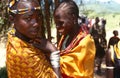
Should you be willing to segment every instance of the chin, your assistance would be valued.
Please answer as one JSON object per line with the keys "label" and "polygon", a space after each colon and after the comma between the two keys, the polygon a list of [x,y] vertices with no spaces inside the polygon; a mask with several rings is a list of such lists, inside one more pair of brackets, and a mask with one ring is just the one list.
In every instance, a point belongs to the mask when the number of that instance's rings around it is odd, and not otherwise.
{"label": "chin", "polygon": [[33,39],[37,38],[37,35],[34,35],[30,36],[31,39]]}
{"label": "chin", "polygon": [[67,33],[60,33],[63,35],[67,35]]}

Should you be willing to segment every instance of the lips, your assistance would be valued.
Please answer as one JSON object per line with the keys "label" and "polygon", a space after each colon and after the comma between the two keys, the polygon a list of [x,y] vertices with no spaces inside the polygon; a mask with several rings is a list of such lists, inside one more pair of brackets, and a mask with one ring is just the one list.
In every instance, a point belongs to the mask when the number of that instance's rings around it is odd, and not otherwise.
{"label": "lips", "polygon": [[59,33],[63,33],[64,31],[64,27],[57,27],[57,29]]}
{"label": "lips", "polygon": [[64,31],[64,29],[59,29],[58,32],[63,33]]}
{"label": "lips", "polygon": [[36,29],[32,29],[30,32],[35,35],[38,34],[39,30],[37,27]]}

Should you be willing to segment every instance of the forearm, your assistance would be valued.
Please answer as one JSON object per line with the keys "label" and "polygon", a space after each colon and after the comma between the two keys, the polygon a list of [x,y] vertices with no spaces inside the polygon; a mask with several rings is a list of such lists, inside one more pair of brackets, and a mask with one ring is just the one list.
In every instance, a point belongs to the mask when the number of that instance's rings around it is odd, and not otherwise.
{"label": "forearm", "polygon": [[113,69],[106,69],[106,78],[114,78]]}
{"label": "forearm", "polygon": [[51,64],[58,78],[61,78],[60,67],[60,51],[55,51],[51,53],[50,58]]}
{"label": "forearm", "polygon": [[106,52],[106,78],[114,78],[114,74],[113,71],[114,73],[114,68],[111,58],[111,53],[109,48]]}
{"label": "forearm", "polygon": [[58,78],[63,78],[61,76],[60,67],[55,67],[57,68],[53,67],[53,69],[56,74]]}

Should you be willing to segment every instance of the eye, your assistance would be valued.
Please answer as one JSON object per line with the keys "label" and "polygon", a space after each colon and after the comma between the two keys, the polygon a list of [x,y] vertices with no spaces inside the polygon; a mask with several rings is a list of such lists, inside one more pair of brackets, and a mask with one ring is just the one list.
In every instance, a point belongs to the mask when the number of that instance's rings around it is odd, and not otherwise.
{"label": "eye", "polygon": [[38,20],[41,20],[42,16],[40,14],[38,17]]}
{"label": "eye", "polygon": [[38,17],[39,20],[42,19],[42,16],[40,12],[37,17]]}
{"label": "eye", "polygon": [[61,21],[57,22],[56,23],[57,26],[61,26],[65,23]]}
{"label": "eye", "polygon": [[28,17],[24,19],[27,21],[30,21],[31,19],[32,18]]}

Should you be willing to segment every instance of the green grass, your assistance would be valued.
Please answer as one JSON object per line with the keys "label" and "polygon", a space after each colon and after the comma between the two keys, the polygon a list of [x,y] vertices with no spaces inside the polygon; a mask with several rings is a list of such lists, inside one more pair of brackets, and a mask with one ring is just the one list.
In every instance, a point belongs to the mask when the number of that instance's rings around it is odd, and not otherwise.
{"label": "green grass", "polygon": [[107,22],[106,26],[106,30],[110,30],[120,27],[119,22],[120,24],[120,14],[111,14],[107,15],[103,18],[106,18]]}

